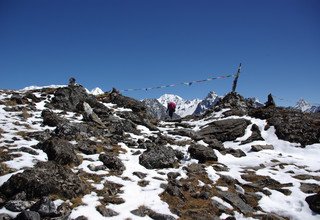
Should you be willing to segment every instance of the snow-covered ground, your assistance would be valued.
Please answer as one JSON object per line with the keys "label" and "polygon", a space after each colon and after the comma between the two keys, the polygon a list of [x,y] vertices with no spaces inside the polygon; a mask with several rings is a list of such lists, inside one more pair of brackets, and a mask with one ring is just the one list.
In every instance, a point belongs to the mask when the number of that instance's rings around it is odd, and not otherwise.
{"label": "snow-covered ground", "polygon": [[[305,200],[307,195],[300,190],[301,183],[314,183],[320,185],[320,181],[314,180],[299,180],[293,177],[294,175],[305,174],[316,176],[320,176],[320,143],[307,146],[303,148],[296,147],[298,144],[280,140],[276,136],[274,126],[265,131],[266,121],[245,116],[241,117],[233,116],[229,118],[244,118],[251,121],[243,137],[238,138],[236,142],[225,142],[224,146],[229,148],[240,149],[245,152],[247,156],[238,158],[228,154],[222,155],[219,151],[215,150],[219,163],[225,164],[230,170],[217,172],[210,165],[206,169],[209,178],[215,183],[219,178],[219,174],[231,176],[241,183],[248,183],[241,176],[245,170],[262,165],[256,172],[257,175],[269,176],[281,183],[293,183],[289,188],[292,193],[288,196],[274,190],[269,190],[272,195],[259,194],[263,197],[259,202],[260,207],[266,212],[271,212],[293,219],[301,219],[315,220],[320,219],[319,215],[315,215],[309,208]],[[147,169],[139,164],[139,155],[133,154],[139,149],[129,148],[125,143],[118,143],[122,150],[119,156],[126,168],[121,176],[105,176],[109,173],[108,169],[95,172],[87,168],[91,164],[97,166],[103,164],[99,160],[99,155],[88,155],[80,154],[83,159],[82,164],[72,170],[76,172],[81,169],[85,172],[97,174],[103,177],[100,183],[91,183],[95,188],[100,189],[107,180],[123,185],[121,196],[125,202],[121,204],[110,204],[106,207],[118,212],[118,216],[107,218],[108,219],[152,219],[148,216],[142,217],[137,216],[129,212],[142,206],[150,207],[154,211],[179,218],[169,210],[169,205],[160,199],[159,195],[163,190],[160,185],[167,182],[167,172],[179,172],[182,178],[186,178],[186,171],[181,168],[191,163],[195,163],[198,161],[189,158],[187,147],[171,145],[172,149],[178,149],[184,153],[186,160],[182,160],[179,168],[163,169],[159,170]],[[3,162],[15,172],[0,176],[0,186],[13,175],[28,167],[32,167],[39,161],[47,161],[47,156],[43,151],[31,148],[39,154],[33,155],[18,150],[23,147],[30,148],[39,142],[33,139],[23,139],[22,132],[52,130],[52,127],[42,126],[41,112],[44,108],[45,100],[36,104],[36,111],[29,112],[30,116],[24,120],[18,115],[22,112],[9,112],[4,110],[5,105],[0,105],[0,129],[4,131],[0,137],[0,151],[9,151],[14,155],[12,160]],[[82,197],[83,204],[73,209],[70,218],[75,218],[82,215],[94,220],[106,219],[96,210],[96,206],[101,205],[97,192],[92,192]],[[204,119],[185,122],[193,127],[193,131],[198,131],[212,122],[220,119],[225,109]],[[257,141],[240,146],[240,141],[250,137],[252,124],[257,124],[265,141]],[[159,128],[164,134],[179,141],[189,138],[168,134],[169,131],[174,129],[173,122],[161,122]],[[140,139],[145,139],[156,134],[143,126],[139,126],[142,135],[129,134],[133,140]],[[252,144],[274,145],[274,150],[263,150],[259,152],[250,152]],[[132,172],[141,172],[146,174],[145,180],[150,182],[146,187],[142,187],[137,183],[141,180]],[[115,104],[105,104],[110,108],[114,109],[115,114],[120,111],[130,111],[130,109],[117,108]],[[211,198],[231,209],[233,208],[230,204],[218,197]],[[235,212],[236,219],[255,219],[244,217],[241,213]],[[0,213],[8,213],[14,216],[18,214],[2,208]],[[63,116],[74,121],[74,114],[70,112]],[[0,94],[0,100],[10,97],[10,95]],[[229,188],[220,185],[220,189],[225,191]],[[224,213],[219,217],[223,219],[229,216]],[[62,203],[58,199],[55,204]],[[20,139],[12,142],[13,138]],[[32,88],[25,88],[22,92]],[[40,97],[40,93],[35,95]],[[81,121],[81,117],[77,120]]]}

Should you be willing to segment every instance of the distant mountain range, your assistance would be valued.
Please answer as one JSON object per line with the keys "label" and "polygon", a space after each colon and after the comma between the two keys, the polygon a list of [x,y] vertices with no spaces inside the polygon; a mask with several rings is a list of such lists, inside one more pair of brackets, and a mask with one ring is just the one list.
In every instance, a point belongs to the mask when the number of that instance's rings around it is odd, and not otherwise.
{"label": "distant mountain range", "polygon": [[168,117],[166,111],[168,103],[172,101],[176,103],[176,109],[175,113],[174,118],[184,117],[188,115],[198,115],[203,114],[206,110],[210,109],[214,105],[215,105],[220,98],[215,92],[210,92],[205,99],[201,100],[200,99],[186,100],[177,95],[169,94],[163,94],[160,98],[156,99],[144,99],[143,102],[147,105],[149,109],[149,113],[150,113],[157,118],[163,120]]}

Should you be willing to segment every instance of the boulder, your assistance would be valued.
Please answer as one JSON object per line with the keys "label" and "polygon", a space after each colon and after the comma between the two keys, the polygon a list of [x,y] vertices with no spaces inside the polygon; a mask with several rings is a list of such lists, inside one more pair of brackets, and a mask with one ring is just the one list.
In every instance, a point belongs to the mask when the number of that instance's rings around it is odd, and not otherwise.
{"label": "boulder", "polygon": [[308,203],[310,209],[314,212],[318,214],[320,214],[320,193],[306,197],[305,201]]}
{"label": "boulder", "polygon": [[42,218],[47,217],[55,217],[59,216],[59,212],[58,212],[56,207],[52,200],[50,198],[46,197],[42,197],[39,201],[34,204],[30,209],[31,211],[35,211],[39,213]]}
{"label": "boulder", "polygon": [[100,118],[98,116],[93,110],[89,104],[85,102],[83,102],[83,106],[84,112],[83,114],[84,120],[88,121],[92,121],[99,125],[104,127],[104,125]]}
{"label": "boulder", "polygon": [[77,175],[72,172],[70,168],[62,166],[52,161],[47,162],[40,162],[33,167],[34,168],[26,169],[24,172],[16,174],[10,177],[0,188],[0,193],[6,197],[6,198],[10,198],[22,192],[26,192],[26,199],[42,198],[43,196],[47,196],[55,194],[65,198],[71,199],[82,195],[85,193],[87,186]]}
{"label": "boulder", "polygon": [[36,145],[38,146],[36,147],[44,151],[48,156],[48,160],[50,161],[54,161],[57,163],[62,165],[73,164],[79,165],[80,161],[75,152],[72,144],[65,140],[57,137],[53,137],[51,138]]}
{"label": "boulder", "polygon": [[224,200],[231,204],[235,207],[239,209],[242,214],[247,215],[255,211],[251,206],[247,204],[247,202],[242,199],[238,196],[238,194],[232,192],[226,191],[220,191],[218,192],[222,199]]}
{"label": "boulder", "polygon": [[246,156],[246,154],[240,149],[226,148],[228,149],[226,149],[221,153],[225,154],[229,154],[233,155],[233,156],[238,158]]}
{"label": "boulder", "polygon": [[177,160],[175,155],[175,151],[170,147],[162,146],[154,146],[156,147],[151,147],[149,148],[139,156],[139,162],[140,164],[148,169],[154,169],[169,168],[173,168]]}
{"label": "boulder", "polygon": [[204,138],[212,139],[216,139],[223,142],[228,141],[233,141],[239,137],[242,137],[245,133],[245,131],[247,127],[250,123],[250,121],[243,119],[227,119],[223,120],[215,121],[209,124],[198,132],[198,134]]}
{"label": "boulder", "polygon": [[125,169],[125,167],[121,160],[114,154],[112,153],[108,153],[106,154],[100,154],[99,156],[99,160],[102,161],[105,166],[111,170],[121,175]]}
{"label": "boulder", "polygon": [[13,220],[39,220],[41,219],[39,213],[32,211],[22,211],[21,213],[17,215],[17,217]]}
{"label": "boulder", "polygon": [[50,110],[46,109],[42,111],[41,116],[43,119],[43,124],[46,125],[53,127],[54,127],[60,124],[67,122],[67,120],[58,116],[58,115]]}
{"label": "boulder", "polygon": [[264,140],[261,135],[261,133],[258,126],[255,124],[253,124],[251,129],[252,133],[250,137],[246,140],[241,142],[241,144],[245,144],[250,143],[254,141]]}
{"label": "boulder", "polygon": [[217,161],[218,159],[214,152],[211,148],[201,145],[192,145],[188,148],[188,152],[189,152],[191,157],[195,159],[199,160],[199,163],[204,163],[208,161]]}
{"label": "boulder", "polygon": [[28,201],[16,200],[12,200],[10,201],[5,204],[5,208],[10,211],[15,212],[20,212],[24,210],[29,209],[32,205],[33,203]]}

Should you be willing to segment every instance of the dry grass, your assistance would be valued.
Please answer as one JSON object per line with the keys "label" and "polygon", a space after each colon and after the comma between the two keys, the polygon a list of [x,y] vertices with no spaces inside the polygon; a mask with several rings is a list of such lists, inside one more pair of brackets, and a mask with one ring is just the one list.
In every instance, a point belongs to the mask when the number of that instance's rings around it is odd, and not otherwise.
{"label": "dry grass", "polygon": [[16,106],[17,105],[16,101],[8,99],[9,100],[6,100],[4,104],[7,106]]}
{"label": "dry grass", "polygon": [[28,137],[28,133],[25,131],[20,131],[16,132],[16,134],[17,135],[23,138],[23,139],[27,139]]}
{"label": "dry grass", "polygon": [[75,197],[77,198],[73,198],[71,201],[72,205],[71,206],[72,209],[79,206],[84,204],[81,197]]}
{"label": "dry grass", "polygon": [[31,114],[27,111],[28,110],[24,108],[22,111],[21,115],[20,113],[20,118],[21,116],[24,121],[25,121],[33,115]]}
{"label": "dry grass", "polygon": [[0,175],[3,176],[1,175],[6,175],[6,174],[14,172],[15,170],[9,167],[8,166],[8,165],[4,163],[0,163]]}

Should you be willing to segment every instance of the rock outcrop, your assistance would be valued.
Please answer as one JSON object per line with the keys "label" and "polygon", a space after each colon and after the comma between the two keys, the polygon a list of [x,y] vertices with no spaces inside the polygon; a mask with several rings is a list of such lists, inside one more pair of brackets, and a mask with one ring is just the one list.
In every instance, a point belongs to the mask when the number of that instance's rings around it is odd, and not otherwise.
{"label": "rock outcrop", "polygon": [[34,168],[26,169],[24,172],[13,175],[11,178],[0,187],[0,194],[2,194],[8,199],[9,199],[18,194],[24,192],[27,199],[41,198],[44,196],[54,195],[58,195],[64,198],[71,199],[82,195],[86,192],[87,186],[80,178],[69,169],[54,162],[39,162]]}
{"label": "rock outcrop", "polygon": [[276,131],[276,135],[281,139],[296,143],[300,143],[304,148],[304,146],[320,142],[320,115],[318,114],[304,113],[296,110],[292,110],[281,108],[269,107],[267,108],[251,109],[249,113],[250,116],[262,119],[266,119],[269,125],[275,127]]}

